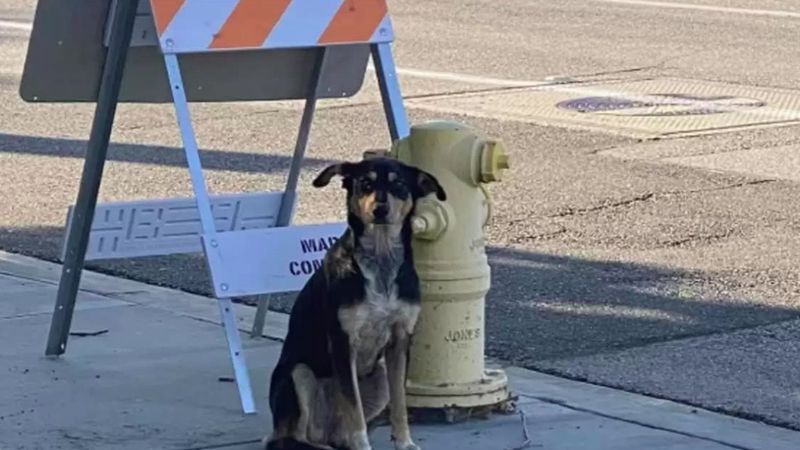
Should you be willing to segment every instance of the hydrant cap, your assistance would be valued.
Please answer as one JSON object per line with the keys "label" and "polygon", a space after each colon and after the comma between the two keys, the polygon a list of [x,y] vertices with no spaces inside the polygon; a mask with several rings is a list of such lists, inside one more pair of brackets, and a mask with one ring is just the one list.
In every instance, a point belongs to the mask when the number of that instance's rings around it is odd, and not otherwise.
{"label": "hydrant cap", "polygon": [[481,171],[481,181],[485,183],[499,181],[502,176],[502,171],[510,168],[509,158],[505,151],[504,145],[499,141],[487,141],[484,146],[481,157],[482,166]]}

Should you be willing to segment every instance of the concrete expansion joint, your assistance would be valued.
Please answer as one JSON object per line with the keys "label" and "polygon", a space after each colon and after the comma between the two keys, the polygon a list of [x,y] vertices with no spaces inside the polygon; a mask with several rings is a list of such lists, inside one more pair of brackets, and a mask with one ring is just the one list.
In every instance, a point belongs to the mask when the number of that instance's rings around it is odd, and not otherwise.
{"label": "concrete expansion joint", "polygon": [[520,397],[530,398],[541,402],[555,405],[575,411],[590,414],[595,416],[613,420],[631,424],[646,428],[675,434],[721,445],[732,449],[743,450],[758,450],[753,448],[730,443],[722,440],[708,437],[689,432],[674,429],[669,427],[661,426],[612,414],[603,413],[603,412],[588,408],[573,405],[565,401],[548,397],[536,396],[524,394],[520,394]]}

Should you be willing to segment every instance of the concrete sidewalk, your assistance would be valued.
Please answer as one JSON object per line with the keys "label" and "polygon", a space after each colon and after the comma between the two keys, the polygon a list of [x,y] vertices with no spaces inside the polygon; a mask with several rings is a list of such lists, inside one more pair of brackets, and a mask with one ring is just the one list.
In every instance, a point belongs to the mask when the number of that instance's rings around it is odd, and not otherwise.
{"label": "concrete sidewalk", "polygon": [[[281,345],[276,340],[243,338],[260,413],[249,417],[241,414],[235,385],[222,379],[232,376],[223,333],[219,324],[214,300],[95,273],[85,274],[72,332],[108,331],[96,336],[72,337],[65,357],[53,361],[43,356],[60,266],[0,251],[0,383],[0,450],[25,449],[257,449],[259,439],[268,431],[267,380]],[[417,441],[424,449],[503,450],[520,448],[637,450],[798,449],[800,433],[712,413],[687,406],[509,367],[513,392],[520,396],[520,409],[524,411],[531,442],[523,447],[523,422],[518,414],[447,426],[412,426]],[[281,337],[285,329],[286,317],[270,313],[267,329],[272,336]],[[380,427],[371,437],[376,450],[391,449],[387,427]],[[247,330],[252,319],[253,308],[237,307],[242,330]]]}

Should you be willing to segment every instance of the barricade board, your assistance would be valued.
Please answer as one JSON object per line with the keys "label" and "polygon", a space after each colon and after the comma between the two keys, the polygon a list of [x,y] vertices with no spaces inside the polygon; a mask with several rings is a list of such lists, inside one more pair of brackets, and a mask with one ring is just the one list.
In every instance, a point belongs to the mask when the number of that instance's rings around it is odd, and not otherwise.
{"label": "barricade board", "polygon": [[[195,198],[176,198],[172,199],[104,203],[97,206],[91,228],[86,259],[91,260],[160,256],[175,254],[203,253],[201,223]],[[212,196],[210,199],[216,230],[221,233],[241,230],[267,228],[275,225],[283,194],[279,192],[265,192]],[[67,220],[68,226],[72,219],[73,210],[70,206]],[[62,253],[62,261],[66,250],[66,241]]]}
{"label": "barricade board", "polygon": [[150,0],[162,50],[166,53],[181,53],[314,47],[361,43],[388,43],[394,39],[391,21],[386,0]]}
{"label": "barricade board", "polygon": [[211,272],[214,291],[218,297],[234,297],[273,293],[300,291],[315,269],[320,267],[325,253],[343,234],[347,227],[346,223],[320,224],[220,233],[212,237],[203,236],[203,243],[209,264],[217,269]]}
{"label": "barricade board", "polygon": [[[20,87],[20,97],[29,102],[96,102],[105,55],[108,30],[106,24],[113,2],[109,0],[39,0]],[[256,52],[239,51],[218,53],[181,54],[180,61],[189,102],[255,101],[305,99],[315,59],[315,48],[299,48]],[[119,102],[171,103],[172,99],[163,59],[156,37],[151,31],[155,29],[148,0],[140,0],[137,20],[124,74]],[[320,81],[319,98],[338,98],[353,96],[362,86],[370,51],[369,44],[330,47],[328,56],[331,68]]]}
{"label": "barricade board", "polygon": [[[372,56],[392,140],[408,136],[409,129],[391,49],[393,35],[386,0],[138,0],[39,0],[20,90],[23,99],[32,102],[97,102],[96,111],[76,203],[69,215],[62,270],[46,352],[50,356],[64,354],[79,289],[80,274],[86,259],[108,259],[204,252],[218,302],[243,412],[256,412],[254,400],[231,297],[298,291],[321,266],[325,254],[346,231],[346,223],[291,226],[298,180],[318,99],[353,96],[363,83],[368,57]],[[196,101],[241,101],[304,99],[305,104],[284,192],[209,196],[188,102]],[[195,197],[191,198],[96,204],[118,102],[173,103]],[[253,330],[262,325],[267,303],[261,300]]]}

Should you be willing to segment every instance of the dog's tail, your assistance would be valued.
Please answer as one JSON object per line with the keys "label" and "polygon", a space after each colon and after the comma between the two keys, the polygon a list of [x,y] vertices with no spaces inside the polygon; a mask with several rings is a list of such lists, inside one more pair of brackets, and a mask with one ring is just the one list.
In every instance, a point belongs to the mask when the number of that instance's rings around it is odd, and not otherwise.
{"label": "dog's tail", "polygon": [[283,438],[266,442],[266,450],[330,450],[331,447],[317,446],[307,443],[301,442],[289,437]]}

